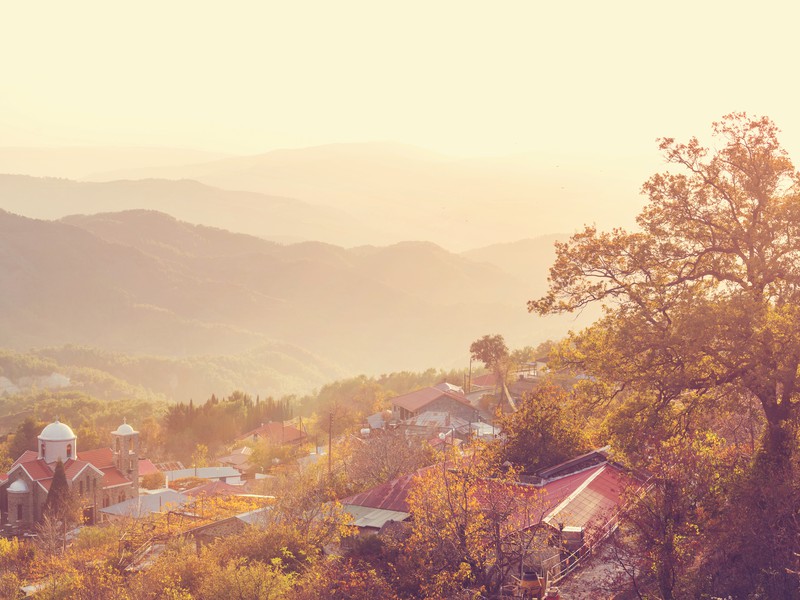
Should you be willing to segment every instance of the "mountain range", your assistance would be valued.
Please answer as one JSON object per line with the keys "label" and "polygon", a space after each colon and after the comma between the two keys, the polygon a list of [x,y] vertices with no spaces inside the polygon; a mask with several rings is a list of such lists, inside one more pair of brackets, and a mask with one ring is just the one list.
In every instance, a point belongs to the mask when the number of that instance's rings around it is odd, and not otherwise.
{"label": "mountain range", "polygon": [[[160,357],[159,372],[167,372],[176,361],[192,361],[194,387],[171,390],[177,394],[226,393],[219,381],[236,381],[253,393],[302,392],[340,375],[466,366],[470,343],[484,334],[502,333],[512,348],[562,337],[568,329],[586,325],[595,314],[541,318],[527,314],[526,301],[545,293],[548,268],[554,257],[553,243],[588,222],[618,221],[636,202],[632,187],[602,160],[588,167],[526,156],[462,160],[395,143],[334,144],[241,157],[181,150],[116,149],[0,149],[0,197],[0,340],[11,350],[84,346],[119,357]],[[205,365],[220,375],[205,389],[196,374]],[[163,393],[171,379],[164,374],[157,388]],[[86,353],[69,351],[69,359],[79,361]]]}
{"label": "mountain range", "polygon": [[385,246],[342,247],[316,242],[281,244],[208,226],[193,225],[155,211],[138,210],[67,217],[56,221],[36,220],[0,211],[0,278],[5,282],[0,299],[0,336],[7,346],[18,349],[66,344],[88,345],[116,352],[174,356],[239,354],[281,344],[305,357],[310,369],[343,374],[370,373],[467,364],[469,342],[489,332],[503,332],[510,343],[522,345],[560,336],[568,326],[564,321],[538,319],[525,312],[525,301],[543,290],[543,275],[552,259],[551,238],[455,254],[429,242],[407,242]]}
{"label": "mountain range", "polygon": [[[92,171],[83,153],[63,152],[63,167],[55,163],[56,149],[36,160],[28,170],[13,153],[0,151],[0,173],[38,175],[50,164],[54,174],[77,181],[0,182],[4,208],[27,216],[52,219],[75,213],[92,213],[142,208],[159,210],[191,223],[215,226],[282,242],[319,241],[348,247],[366,244],[382,246],[408,240],[428,240],[454,252],[558,232],[572,232],[591,222],[603,227],[629,225],[641,202],[637,192],[651,165],[600,157],[586,159],[521,155],[498,158],[459,159],[400,144],[373,142],[329,145],[269,152],[250,156],[218,156],[164,151],[146,167],[138,153],[128,157],[119,149],[109,149],[107,158]],[[44,197],[35,187],[47,188]]]}

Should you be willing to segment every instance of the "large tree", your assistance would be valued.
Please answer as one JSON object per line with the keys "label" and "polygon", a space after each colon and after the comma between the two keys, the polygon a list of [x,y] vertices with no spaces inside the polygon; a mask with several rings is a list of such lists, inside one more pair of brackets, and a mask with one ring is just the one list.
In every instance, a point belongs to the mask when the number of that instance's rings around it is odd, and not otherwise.
{"label": "large tree", "polygon": [[498,464],[509,461],[527,473],[534,473],[539,469],[555,465],[589,450],[590,445],[585,426],[585,421],[578,413],[569,393],[552,382],[545,382],[536,389],[526,394],[518,404],[518,411],[501,416],[500,426],[504,436],[503,443],[491,446],[497,456]]}
{"label": "large tree", "polygon": [[510,364],[510,357],[508,348],[502,335],[498,334],[492,335],[485,335],[472,343],[470,347],[471,359],[481,361],[487,369],[491,370],[497,380],[497,385],[501,387],[505,380]]}
{"label": "large tree", "polygon": [[762,521],[763,535],[773,541],[772,563],[758,567],[774,574],[768,585],[775,585],[776,594],[791,594],[784,574],[798,545],[793,523],[797,506],[785,506],[794,477],[795,429],[798,422],[800,342],[800,178],[777,139],[777,127],[767,118],[750,118],[737,112],[712,126],[719,145],[714,149],[705,148],[695,138],[684,144],[667,137],[659,142],[668,162],[680,171],[655,174],[642,187],[649,201],[637,219],[638,230],[601,233],[591,226],[559,245],[547,296],[529,303],[529,310],[544,314],[578,310],[591,303],[602,302],[606,315],[589,329],[571,338],[574,363],[613,393],[625,390],[649,397],[652,409],[679,406],[681,411],[712,410],[723,395],[750,395],[758,400],[767,424],[754,467],[771,486],[758,486],[762,497],[753,505],[785,508]]}

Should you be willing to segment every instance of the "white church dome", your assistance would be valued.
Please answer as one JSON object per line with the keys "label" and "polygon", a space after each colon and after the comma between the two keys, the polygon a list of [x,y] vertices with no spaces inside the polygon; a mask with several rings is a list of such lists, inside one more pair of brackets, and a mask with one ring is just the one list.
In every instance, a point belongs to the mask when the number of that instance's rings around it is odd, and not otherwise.
{"label": "white church dome", "polygon": [[21,479],[17,479],[9,485],[7,491],[11,493],[26,493],[29,491],[29,487],[25,481]]}
{"label": "white church dome", "polygon": [[134,429],[128,424],[124,421],[117,429],[114,433],[121,435],[127,435],[135,433]]}
{"label": "white church dome", "polygon": [[38,438],[43,441],[69,441],[75,439],[75,434],[69,426],[56,420],[56,421],[48,425],[44,428]]}

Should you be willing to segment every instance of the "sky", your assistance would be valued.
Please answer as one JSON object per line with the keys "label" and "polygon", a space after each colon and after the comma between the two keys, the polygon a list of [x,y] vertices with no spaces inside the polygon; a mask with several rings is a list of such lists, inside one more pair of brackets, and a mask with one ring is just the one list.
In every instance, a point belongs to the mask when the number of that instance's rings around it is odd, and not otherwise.
{"label": "sky", "polygon": [[5,3],[0,29],[0,146],[164,146],[243,154],[326,143],[381,140],[408,143],[455,156],[488,156],[514,154],[625,157],[656,154],[655,139],[661,136],[684,138],[708,133],[711,122],[732,111],[771,116],[783,131],[782,140],[792,155],[800,156],[800,117],[796,71],[798,10],[787,3],[681,2],[583,2],[363,1],[144,1],[133,3],[75,1]]}

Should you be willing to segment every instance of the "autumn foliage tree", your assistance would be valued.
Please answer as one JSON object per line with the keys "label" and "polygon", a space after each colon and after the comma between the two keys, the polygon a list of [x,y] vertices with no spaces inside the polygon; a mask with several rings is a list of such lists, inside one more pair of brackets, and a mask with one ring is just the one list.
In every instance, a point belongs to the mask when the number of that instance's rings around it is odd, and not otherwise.
{"label": "autumn foliage tree", "polygon": [[561,387],[549,382],[545,382],[535,390],[525,395],[518,404],[519,410],[503,416],[500,421],[500,427],[504,434],[504,441],[493,449],[498,456],[498,463],[509,461],[526,472],[533,472],[540,468],[552,466],[589,450],[590,446],[585,430],[585,422],[580,418],[570,394]]}
{"label": "autumn foliage tree", "polygon": [[502,385],[510,365],[509,355],[509,351],[502,335],[496,334],[494,335],[485,335],[471,344],[470,348],[471,358],[483,362],[485,367],[491,371],[497,378],[498,385]]}
{"label": "autumn foliage tree", "polygon": [[518,484],[515,472],[498,469],[478,451],[468,456],[452,453],[445,462],[427,469],[416,479],[408,500],[412,519],[411,534],[406,543],[405,550],[417,565],[417,574],[421,582],[421,595],[432,598],[460,598],[466,590],[472,590],[491,597],[498,593],[512,571],[516,572],[524,559],[532,554],[540,541],[534,531],[543,510],[539,490]]}
{"label": "autumn foliage tree", "polygon": [[598,301],[604,305],[604,317],[589,329],[572,337],[567,361],[593,377],[594,392],[613,396],[621,391],[641,393],[655,409],[678,404],[683,411],[713,411],[724,395],[756,397],[767,423],[751,475],[763,481],[752,515],[772,551],[750,559],[748,568],[763,574],[759,585],[769,597],[797,597],[800,591],[786,569],[795,564],[794,555],[800,548],[794,515],[799,507],[781,500],[796,497],[792,490],[797,473],[795,428],[800,420],[798,380],[800,353],[800,177],[778,142],[776,126],[767,118],[751,118],[737,112],[714,124],[713,131],[719,142],[717,149],[706,148],[695,138],[684,144],[667,137],[659,142],[669,164],[680,171],[655,174],[642,187],[649,201],[637,219],[638,231],[617,229],[603,234],[591,226],[558,246],[547,295],[529,303],[529,309],[542,315],[576,310]]}

